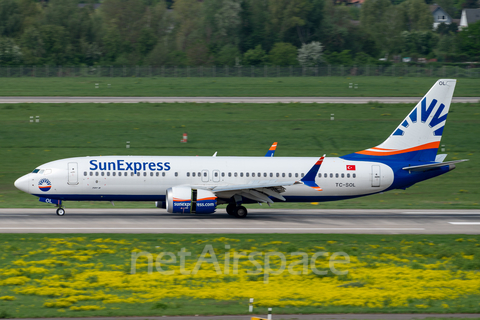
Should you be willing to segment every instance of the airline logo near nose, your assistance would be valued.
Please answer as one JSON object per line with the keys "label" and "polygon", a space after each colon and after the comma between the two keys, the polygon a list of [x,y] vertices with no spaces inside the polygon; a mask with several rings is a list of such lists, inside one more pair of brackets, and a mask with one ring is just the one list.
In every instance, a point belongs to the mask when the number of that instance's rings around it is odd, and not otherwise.
{"label": "airline logo near nose", "polygon": [[38,186],[41,191],[46,192],[50,190],[52,186],[50,181],[48,179],[44,178],[39,181]]}

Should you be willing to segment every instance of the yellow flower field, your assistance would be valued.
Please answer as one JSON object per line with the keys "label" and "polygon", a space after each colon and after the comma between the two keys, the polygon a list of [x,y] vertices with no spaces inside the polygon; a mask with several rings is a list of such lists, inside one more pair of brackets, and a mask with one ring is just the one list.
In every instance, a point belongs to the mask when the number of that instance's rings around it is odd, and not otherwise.
{"label": "yellow flower field", "polygon": [[29,303],[42,314],[63,316],[67,313],[108,314],[115,312],[120,316],[124,305],[131,310],[149,310],[150,314],[182,314],[181,301],[195,301],[200,304],[216,301],[227,301],[224,313],[246,311],[249,298],[255,298],[255,308],[273,307],[277,310],[303,310],[309,312],[339,312],[343,310],[355,312],[471,312],[480,311],[480,242],[478,237],[427,240],[417,236],[409,236],[410,240],[403,240],[399,236],[377,237],[355,240],[359,237],[301,235],[251,236],[180,235],[158,237],[154,235],[116,236],[74,236],[26,238],[10,234],[10,239],[2,238],[0,265],[0,311],[5,308],[10,316],[24,316],[21,311],[15,312],[15,308]]}

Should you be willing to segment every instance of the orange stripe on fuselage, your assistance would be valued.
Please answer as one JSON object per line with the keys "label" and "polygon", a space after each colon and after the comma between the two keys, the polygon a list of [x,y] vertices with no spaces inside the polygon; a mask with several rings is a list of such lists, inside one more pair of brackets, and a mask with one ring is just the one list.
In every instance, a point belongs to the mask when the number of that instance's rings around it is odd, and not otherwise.
{"label": "orange stripe on fuselage", "polygon": [[[399,150],[386,149],[378,148],[373,148],[369,150],[365,150],[357,152],[355,153],[365,155],[380,156],[384,156],[400,154],[409,152],[418,151],[429,149],[438,149],[439,145],[440,145],[440,141],[436,142],[433,142],[429,143],[419,146],[411,148]],[[388,152],[380,151],[381,150],[393,150],[391,151],[386,151]],[[374,150],[380,150],[378,151],[372,151]]]}

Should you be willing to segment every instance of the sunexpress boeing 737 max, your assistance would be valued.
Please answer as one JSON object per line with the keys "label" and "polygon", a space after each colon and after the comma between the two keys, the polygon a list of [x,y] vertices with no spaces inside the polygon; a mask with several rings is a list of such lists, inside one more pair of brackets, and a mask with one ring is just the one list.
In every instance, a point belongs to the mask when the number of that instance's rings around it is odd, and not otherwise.
{"label": "sunexpress boeing 737 max", "polygon": [[376,147],[360,151],[340,157],[309,158],[305,157],[274,157],[269,153],[263,157],[214,157],[145,156],[109,156],[70,158],[46,163],[15,181],[16,188],[40,198],[40,201],[57,205],[57,215],[64,215],[66,211],[62,207],[62,201],[155,201],[157,207],[164,208],[171,213],[192,213],[203,214],[214,213],[218,205],[227,204],[226,211],[231,215],[242,218],[248,214],[242,203],[271,203],[275,200],[294,202],[315,202],[339,200],[369,195],[394,189],[404,189],[418,182],[438,176],[454,169],[456,163],[464,160],[442,162],[447,155],[437,153],[457,80],[445,79],[437,82],[385,141]]}

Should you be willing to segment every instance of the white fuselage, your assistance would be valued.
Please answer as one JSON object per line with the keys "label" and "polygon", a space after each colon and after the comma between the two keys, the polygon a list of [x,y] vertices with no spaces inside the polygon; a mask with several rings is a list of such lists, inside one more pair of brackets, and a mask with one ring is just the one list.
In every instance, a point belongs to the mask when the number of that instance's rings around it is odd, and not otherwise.
{"label": "white fuselage", "polygon": [[[260,182],[275,182],[299,181],[309,170],[318,158],[302,157],[197,157],[161,156],[100,156],[98,157],[83,157],[63,159],[43,164],[36,169],[37,173],[30,173],[17,180],[16,186],[26,192],[42,197],[66,200],[130,200],[135,201],[164,200],[167,189],[176,186],[188,185],[206,189],[221,186],[254,184]],[[380,192],[388,188],[393,182],[394,174],[391,168],[383,163],[363,161],[352,161],[334,157],[325,159],[316,176],[315,182],[323,189],[319,191],[302,184],[286,186],[283,195],[288,201],[321,201],[360,196]]]}

